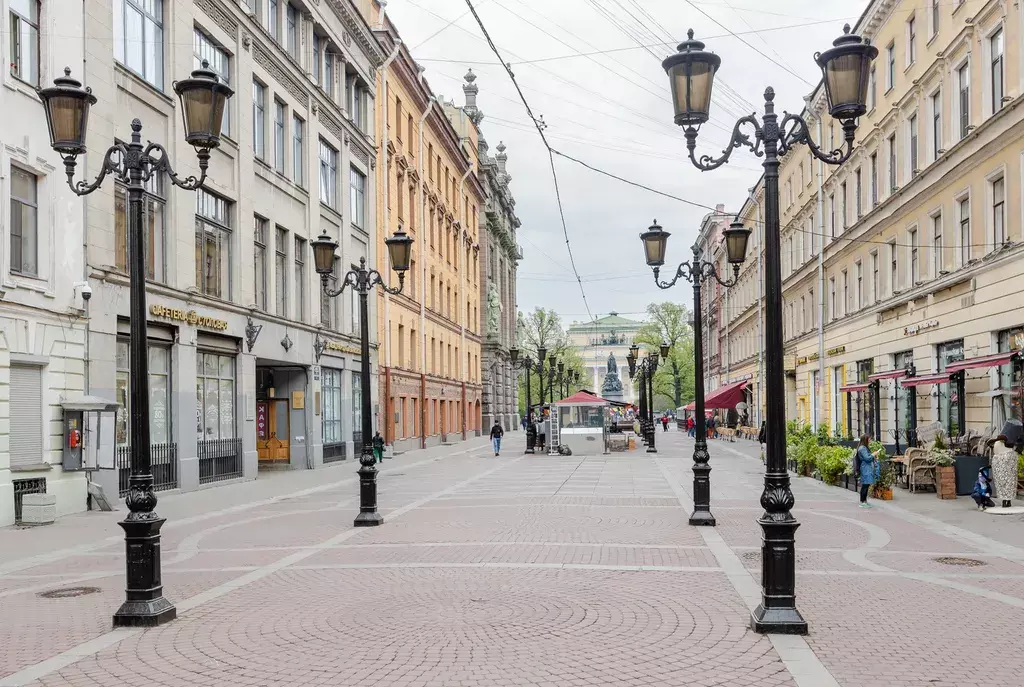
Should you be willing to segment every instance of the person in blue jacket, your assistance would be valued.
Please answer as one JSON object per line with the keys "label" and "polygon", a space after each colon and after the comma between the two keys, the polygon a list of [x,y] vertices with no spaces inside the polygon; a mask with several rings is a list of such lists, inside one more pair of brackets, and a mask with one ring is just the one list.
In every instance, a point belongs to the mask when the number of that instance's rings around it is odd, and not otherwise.
{"label": "person in blue jacket", "polygon": [[972,493],[972,497],[980,510],[996,506],[991,497],[993,490],[993,481],[990,467],[986,466],[981,468]]}
{"label": "person in blue jacket", "polygon": [[859,477],[861,486],[860,491],[860,508],[869,508],[873,507],[867,502],[869,489],[876,481],[877,455],[870,452],[870,435],[864,433],[861,437],[855,458],[855,474]]}

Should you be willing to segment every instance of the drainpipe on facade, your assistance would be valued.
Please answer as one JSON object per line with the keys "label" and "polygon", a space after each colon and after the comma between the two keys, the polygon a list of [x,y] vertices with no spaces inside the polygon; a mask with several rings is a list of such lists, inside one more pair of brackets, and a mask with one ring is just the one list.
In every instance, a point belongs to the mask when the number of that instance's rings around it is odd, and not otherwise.
{"label": "drainpipe on facade", "polygon": [[[425,325],[426,318],[425,307],[425,294],[427,270],[427,231],[420,231],[421,239],[421,278],[420,317],[419,321],[421,341],[421,399],[420,408],[421,448],[426,448],[426,429],[427,407],[426,388],[427,358],[426,345],[427,335]],[[423,174],[424,126],[436,103],[436,99],[432,94],[428,100],[427,106],[419,120],[418,128],[419,140],[419,148],[417,158],[418,164],[420,213],[421,221],[426,221],[424,186],[425,182]],[[419,77],[423,83],[423,69],[419,68]]]}
{"label": "drainpipe on facade", "polygon": [[[392,51],[381,66],[382,84],[381,96],[384,104],[381,109],[380,124],[380,158],[385,191],[385,201],[383,205],[384,216],[382,225],[386,236],[389,228],[390,216],[390,206],[386,191],[389,186],[389,170],[387,148],[389,140],[387,126],[388,69],[399,53],[402,45],[402,39],[397,39]],[[385,441],[392,437],[393,425],[390,415],[390,382],[391,350],[390,309],[390,294],[384,291],[384,365],[385,375],[385,397],[382,403],[384,410],[382,415],[383,419]],[[383,273],[388,287],[391,280],[391,271],[385,262]],[[384,28],[384,9],[386,2],[381,1],[380,30]]]}
{"label": "drainpipe on facade", "polygon": [[[461,421],[463,442],[467,437],[467,424],[466,420],[468,412],[466,407],[467,403],[466,390],[465,361],[469,355],[466,349],[466,332],[465,323],[468,316],[468,301],[465,278],[468,265],[464,264],[460,274],[460,291],[463,302],[459,304],[460,320],[461,352],[459,359],[459,375],[462,382],[462,406]],[[469,219],[466,215],[466,203],[462,201],[464,184],[469,175],[474,171],[472,161],[469,159],[469,167],[460,180],[458,194],[456,202],[460,202],[463,207],[462,212],[464,216],[461,223],[464,233]],[[461,254],[462,245],[458,247]]]}
{"label": "drainpipe on facade", "polygon": [[[818,164],[816,213],[817,211],[818,254],[818,388],[812,389],[815,407],[815,424],[819,426],[823,419],[820,389],[824,386],[825,372],[824,329],[825,278],[824,273],[824,240],[825,236],[823,210],[823,178],[826,166],[819,159]],[[823,131],[822,118],[818,118],[818,141],[822,141]],[[815,237],[811,236],[812,244]]]}
{"label": "drainpipe on facade", "polygon": [[762,408],[763,378],[764,349],[763,312],[764,289],[762,256],[763,252],[764,226],[761,203],[756,199],[756,186],[748,190],[750,202],[757,207],[758,255],[757,253],[758,276],[757,282],[758,286],[758,334],[757,373],[756,426],[759,427],[763,417]]}

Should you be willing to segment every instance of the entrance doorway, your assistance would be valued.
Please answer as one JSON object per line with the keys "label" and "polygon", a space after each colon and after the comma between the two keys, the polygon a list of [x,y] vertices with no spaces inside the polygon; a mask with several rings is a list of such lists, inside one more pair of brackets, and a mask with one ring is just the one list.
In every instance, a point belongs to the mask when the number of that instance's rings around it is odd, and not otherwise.
{"label": "entrance doorway", "polygon": [[257,402],[257,417],[256,421],[258,461],[260,465],[288,464],[290,460],[290,404],[288,399],[271,398],[266,400]]}

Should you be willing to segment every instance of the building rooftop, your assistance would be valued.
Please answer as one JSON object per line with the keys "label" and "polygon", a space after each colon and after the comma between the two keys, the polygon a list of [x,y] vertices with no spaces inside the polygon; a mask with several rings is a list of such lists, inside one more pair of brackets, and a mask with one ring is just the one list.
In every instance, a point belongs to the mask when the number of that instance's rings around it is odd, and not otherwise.
{"label": "building rooftop", "polygon": [[606,316],[590,322],[580,323],[574,323],[568,328],[570,332],[605,331],[611,329],[638,329],[643,323],[639,321],[629,319],[621,316],[615,312],[611,312]]}

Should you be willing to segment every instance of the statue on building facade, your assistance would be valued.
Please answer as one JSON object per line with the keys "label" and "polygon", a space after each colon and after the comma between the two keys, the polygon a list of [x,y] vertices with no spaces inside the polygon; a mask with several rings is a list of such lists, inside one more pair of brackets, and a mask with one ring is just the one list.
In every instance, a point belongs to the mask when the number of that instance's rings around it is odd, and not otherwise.
{"label": "statue on building facade", "polygon": [[491,281],[488,288],[487,298],[486,323],[486,328],[485,332],[487,336],[492,337],[498,336],[500,332],[500,321],[503,308],[498,290],[493,281]]}

